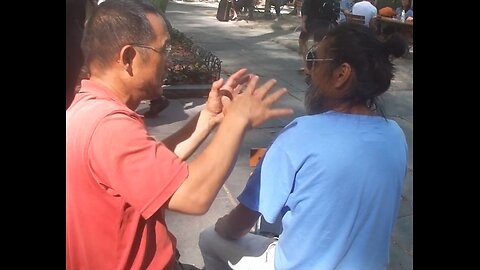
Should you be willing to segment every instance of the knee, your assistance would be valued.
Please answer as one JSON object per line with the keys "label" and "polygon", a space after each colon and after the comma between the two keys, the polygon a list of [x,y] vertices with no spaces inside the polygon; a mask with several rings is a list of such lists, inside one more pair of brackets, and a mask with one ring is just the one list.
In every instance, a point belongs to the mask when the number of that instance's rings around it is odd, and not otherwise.
{"label": "knee", "polygon": [[217,235],[214,229],[214,226],[210,226],[202,231],[199,236],[199,240],[198,244],[200,249],[202,252],[202,253],[206,250],[208,250],[211,245],[211,243],[215,241],[214,239]]}

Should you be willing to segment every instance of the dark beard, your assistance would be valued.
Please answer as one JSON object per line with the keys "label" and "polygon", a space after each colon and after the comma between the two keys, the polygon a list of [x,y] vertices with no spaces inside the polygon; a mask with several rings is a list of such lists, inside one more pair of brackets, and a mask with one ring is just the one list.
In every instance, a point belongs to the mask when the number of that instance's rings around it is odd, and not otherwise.
{"label": "dark beard", "polygon": [[324,99],[321,93],[322,91],[316,87],[311,84],[310,84],[307,89],[305,96],[305,105],[306,111],[308,115],[312,115],[322,113],[329,110],[326,108],[326,104],[324,103]]}

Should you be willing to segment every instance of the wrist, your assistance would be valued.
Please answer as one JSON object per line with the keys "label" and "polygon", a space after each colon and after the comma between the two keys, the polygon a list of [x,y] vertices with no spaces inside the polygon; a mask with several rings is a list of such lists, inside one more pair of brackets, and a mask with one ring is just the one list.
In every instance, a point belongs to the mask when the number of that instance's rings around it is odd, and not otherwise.
{"label": "wrist", "polygon": [[251,127],[250,120],[242,114],[236,113],[231,112],[224,116],[229,119],[224,119],[223,123],[224,122],[232,123],[233,126],[236,127],[240,128],[245,130],[250,128]]}
{"label": "wrist", "polygon": [[199,121],[202,122],[203,122],[208,126],[208,130],[210,130],[218,124],[218,121],[216,121],[216,118],[218,118],[218,113],[212,112],[207,108],[205,108],[200,111]]}

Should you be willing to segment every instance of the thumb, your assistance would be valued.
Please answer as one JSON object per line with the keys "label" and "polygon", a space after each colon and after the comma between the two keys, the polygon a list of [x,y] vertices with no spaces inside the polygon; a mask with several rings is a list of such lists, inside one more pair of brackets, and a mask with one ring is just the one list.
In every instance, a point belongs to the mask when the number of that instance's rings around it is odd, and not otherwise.
{"label": "thumb", "polygon": [[220,79],[213,82],[212,85],[211,90],[216,90],[214,91],[218,92],[220,88],[224,83],[224,79],[222,78],[220,78]]}
{"label": "thumb", "polygon": [[225,108],[226,109],[230,106],[232,101],[228,96],[222,95],[221,98],[221,102],[223,106],[225,112]]}

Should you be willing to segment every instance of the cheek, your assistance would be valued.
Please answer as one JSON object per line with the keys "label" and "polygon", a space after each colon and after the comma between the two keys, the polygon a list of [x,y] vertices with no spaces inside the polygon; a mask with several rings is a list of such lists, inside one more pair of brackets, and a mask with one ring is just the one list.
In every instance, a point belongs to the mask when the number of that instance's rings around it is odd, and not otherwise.
{"label": "cheek", "polygon": [[312,86],[313,86],[319,90],[324,88],[326,84],[325,85],[325,80],[322,75],[321,72],[317,72],[313,74],[312,74],[311,78],[311,82]]}
{"label": "cheek", "polygon": [[158,79],[162,80],[163,81],[165,75],[166,75],[168,65],[167,67],[167,62],[164,60],[160,60],[157,65],[156,76],[157,74]]}

